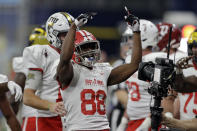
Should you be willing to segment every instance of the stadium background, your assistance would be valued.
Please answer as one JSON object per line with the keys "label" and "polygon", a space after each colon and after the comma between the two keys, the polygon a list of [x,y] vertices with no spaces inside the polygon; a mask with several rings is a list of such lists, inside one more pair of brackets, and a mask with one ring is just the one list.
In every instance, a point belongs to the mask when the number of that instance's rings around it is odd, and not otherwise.
{"label": "stadium background", "polygon": [[[120,44],[121,34],[125,27],[125,24],[123,20],[124,12],[123,8],[125,5],[132,10],[135,15],[142,19],[146,19],[150,20],[156,24],[162,21],[177,24],[181,28],[187,24],[197,25],[197,19],[196,15],[197,11],[196,4],[197,6],[197,0],[0,0],[0,67],[0,73],[8,75],[12,79],[11,61],[13,57],[22,55],[23,48],[27,45],[28,37],[33,27],[44,23],[51,14],[58,11],[65,11],[76,17],[81,13],[90,12],[97,12],[97,16],[83,28],[86,29],[94,34],[101,43],[101,48],[107,53],[109,62],[113,62],[119,55],[119,50]],[[186,32],[192,28],[189,26],[187,26]],[[0,130],[3,130],[2,124],[0,124]],[[184,47],[181,49],[186,50],[186,48]]]}

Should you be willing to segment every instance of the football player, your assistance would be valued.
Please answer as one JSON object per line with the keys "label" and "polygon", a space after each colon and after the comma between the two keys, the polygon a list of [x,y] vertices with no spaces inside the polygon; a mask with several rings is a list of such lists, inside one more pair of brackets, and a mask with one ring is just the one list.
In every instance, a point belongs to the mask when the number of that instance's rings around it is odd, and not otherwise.
{"label": "football player", "polygon": [[34,117],[35,120],[33,124],[36,125],[36,129],[39,131],[62,131],[62,124],[60,116],[65,116],[66,112],[63,106],[62,99],[60,93],[60,86],[58,82],[54,77],[54,71],[52,68],[54,61],[60,57],[60,52],[63,41],[59,38],[62,36],[65,36],[69,30],[70,26],[74,19],[69,13],[63,12],[58,12],[51,15],[48,19],[46,23],[47,40],[51,43],[47,45],[36,45],[25,48],[23,53],[24,63],[26,63],[25,67],[28,69],[27,79],[24,91],[24,98],[23,102],[27,105],[32,107],[36,109],[36,117]]}
{"label": "football player", "polygon": [[[150,104],[151,96],[148,94],[147,89],[150,83],[142,81],[137,78],[138,72],[136,72],[125,82],[128,89],[128,99],[126,112],[127,116],[124,116],[121,121],[121,125],[118,127],[118,131],[123,130],[131,131],[136,130],[139,128],[145,119],[145,118],[149,116],[150,112],[149,107],[150,109]],[[154,56],[156,55],[150,55],[154,46],[155,48],[158,40],[158,30],[155,24],[154,24],[150,21],[142,19],[140,21],[141,38],[142,46],[142,56],[143,54],[142,60],[143,62],[148,61],[154,60]],[[130,62],[131,55],[127,55],[126,62]],[[146,127],[145,130],[148,130],[149,127]],[[127,123],[128,125],[126,129],[126,127]],[[158,54],[157,54],[158,57],[160,55]]]}
{"label": "football player", "polygon": [[[100,55],[100,44],[92,34],[86,31],[82,30],[76,32],[77,27],[84,24],[89,18],[87,14],[78,17],[72,25],[64,41],[61,54],[60,59],[57,70],[57,76],[62,85],[62,96],[64,101],[64,105],[67,111],[67,115],[66,116],[68,131],[75,130],[79,131],[80,130],[93,131],[91,130],[104,131],[109,131],[110,129],[107,117],[106,118],[105,102],[107,91],[107,86],[118,84],[122,82],[132,75],[136,71],[141,60],[141,46],[139,25],[139,19],[128,12],[126,19],[130,25],[130,27],[133,31],[134,44],[133,46],[134,50],[132,54],[132,59],[130,63],[122,65],[112,69],[105,64],[101,63],[97,63]],[[71,60],[73,57],[73,61]]]}
{"label": "football player", "polygon": [[[33,108],[29,106],[23,105],[25,104],[16,103],[12,103],[12,106],[14,110],[17,115],[18,119],[21,119],[22,117],[23,122],[22,126],[23,130],[29,131],[30,130],[36,130],[36,125],[33,124],[34,123],[36,114],[36,109]],[[23,57],[14,57],[12,62],[12,66],[15,73],[15,77],[14,81],[20,85],[23,89],[23,91],[25,87],[25,83],[28,69],[26,67],[25,69],[25,64],[28,64],[23,62]],[[49,43],[46,38],[46,36],[45,25],[40,25],[42,26],[35,27],[32,31],[29,37],[28,45],[26,46],[41,45],[45,45],[49,44]],[[31,124],[29,123],[33,123]]]}
{"label": "football player", "polygon": [[[196,88],[197,86],[195,80],[197,80],[196,73],[197,75],[196,68],[196,56],[197,50],[196,46],[197,38],[196,40],[197,34],[197,30],[195,30],[190,36],[187,43],[188,45],[188,57],[184,57],[178,60],[177,64],[176,62],[177,70],[177,74],[175,84],[175,89],[178,91],[184,93],[179,95],[180,105],[180,118],[181,120],[170,118],[163,115],[163,124],[164,124],[170,127],[175,128],[182,129],[186,130],[193,131],[197,130],[197,125],[196,127],[197,119],[195,118],[196,116],[196,101],[195,103],[196,95]],[[192,92],[195,91],[194,93]]]}

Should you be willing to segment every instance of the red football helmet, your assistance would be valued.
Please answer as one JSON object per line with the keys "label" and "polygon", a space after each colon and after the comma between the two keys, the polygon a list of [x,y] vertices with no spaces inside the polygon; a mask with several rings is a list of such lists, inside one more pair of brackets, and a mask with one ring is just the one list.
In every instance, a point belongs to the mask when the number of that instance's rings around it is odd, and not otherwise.
{"label": "red football helmet", "polygon": [[180,47],[181,33],[180,29],[175,26],[174,24],[164,23],[159,23],[161,24],[157,24],[157,27],[159,31],[159,36],[157,45],[158,49],[156,50],[161,51],[165,51],[168,49],[166,48],[168,43],[169,37],[169,33],[170,27],[172,27],[172,31],[171,40],[170,47],[174,49],[176,49]]}
{"label": "red football helmet", "polygon": [[100,61],[100,44],[98,40],[89,32],[85,30],[80,30],[76,32],[75,41],[75,52],[74,50],[73,60],[77,63],[88,67],[92,67],[99,59]]}

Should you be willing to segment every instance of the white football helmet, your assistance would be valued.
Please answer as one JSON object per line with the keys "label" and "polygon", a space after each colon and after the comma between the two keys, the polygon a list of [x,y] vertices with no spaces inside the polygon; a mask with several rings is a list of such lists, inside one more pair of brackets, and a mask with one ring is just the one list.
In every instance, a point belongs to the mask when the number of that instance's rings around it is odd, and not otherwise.
{"label": "white football helmet", "polygon": [[68,32],[69,29],[71,24],[74,20],[74,17],[69,14],[70,13],[62,12],[57,12],[59,13],[55,13],[50,16],[47,21],[46,24],[47,39],[50,43],[51,44],[55,47],[57,48],[61,48],[62,43],[60,39],[59,40],[58,35],[59,33]]}
{"label": "white football helmet", "polygon": [[158,39],[158,30],[155,24],[154,24],[150,21],[144,19],[140,19],[140,25],[141,37],[142,49],[146,49],[149,46],[155,47],[157,45]]}
{"label": "white football helmet", "polygon": [[121,40],[121,46],[127,44],[128,40],[131,39],[132,41],[133,32],[129,26],[127,26],[126,30],[123,32]]}

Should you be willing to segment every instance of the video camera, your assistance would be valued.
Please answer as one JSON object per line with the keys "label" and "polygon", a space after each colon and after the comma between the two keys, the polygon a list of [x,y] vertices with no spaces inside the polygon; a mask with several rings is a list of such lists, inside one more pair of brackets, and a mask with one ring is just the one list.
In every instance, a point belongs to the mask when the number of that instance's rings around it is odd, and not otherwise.
{"label": "video camera", "polygon": [[[153,61],[145,62],[141,62],[139,66],[138,73],[138,79],[151,82],[151,86],[148,89],[148,93],[154,96],[154,106],[152,106],[150,107],[151,113],[151,125],[152,131],[157,131],[161,121],[161,114],[163,110],[163,109],[161,106],[161,101],[163,97],[167,97],[168,93],[168,88],[170,84],[172,86],[175,80],[176,73],[175,72],[173,60],[166,58],[156,58],[155,61],[156,63],[151,62]],[[161,129],[164,131],[164,130],[167,131],[167,130],[168,129]],[[172,131],[170,130],[168,130],[168,131]]]}
{"label": "video camera", "polygon": [[[171,36],[172,26],[170,29],[169,41],[168,44],[168,49],[167,58],[156,58],[154,64],[152,61],[146,62],[142,62],[139,64],[138,75],[138,79],[145,81],[148,81],[152,84],[151,85],[148,89],[148,93],[154,96],[154,105],[150,107],[151,113],[151,131],[158,131],[158,127],[159,127],[162,117],[161,112],[162,114],[163,109],[161,106],[161,99],[162,101],[163,97],[167,97],[168,93],[169,86],[171,86],[172,87],[175,80],[176,73],[174,68],[175,66],[173,62],[173,60],[169,59],[169,52],[170,48]],[[166,131],[173,131],[173,129],[161,129],[159,130]]]}
{"label": "video camera", "polygon": [[[169,87],[167,86],[172,85],[175,79],[175,74],[176,76],[174,69],[174,65],[173,60],[166,58],[156,58],[155,63],[151,62],[153,61],[147,62],[141,62],[139,66],[138,73],[138,79],[145,81],[153,82],[150,84],[158,84],[158,86],[162,89],[158,91],[162,91],[161,97],[165,97],[167,96],[166,92],[162,92],[164,91]],[[154,92],[155,91],[150,88],[149,93],[155,96],[159,92]],[[163,89],[164,88],[166,89]]]}

